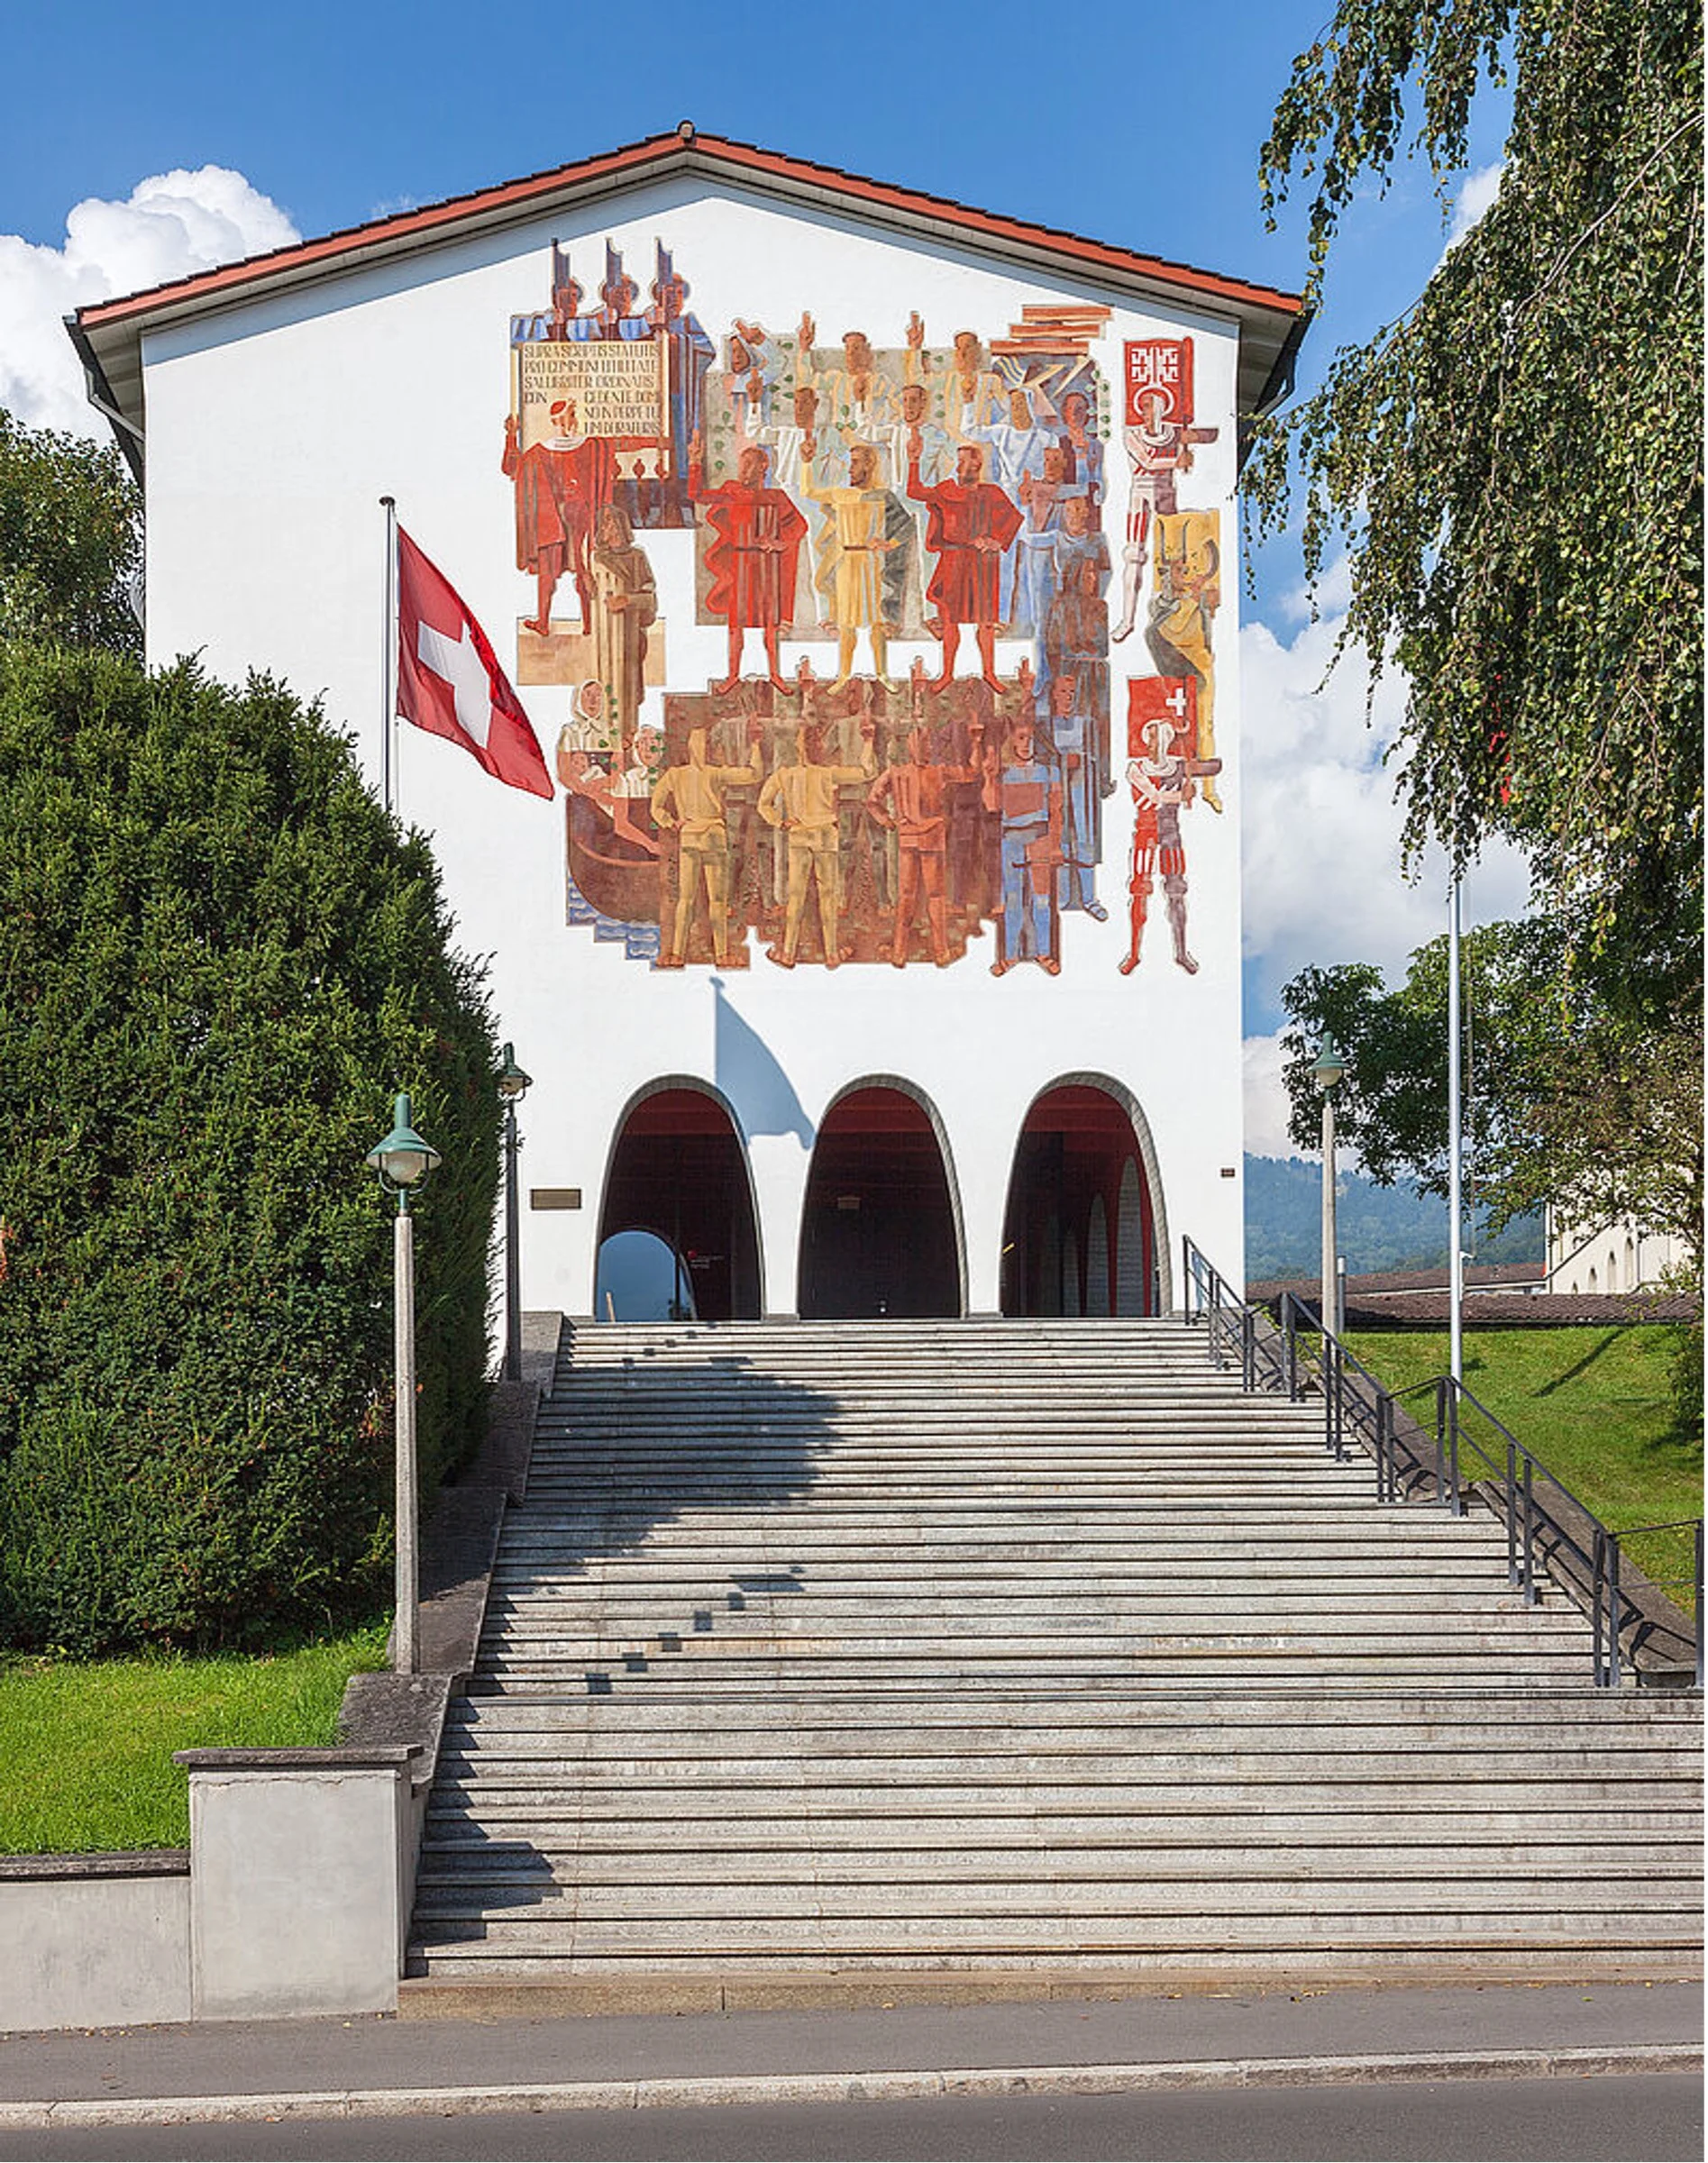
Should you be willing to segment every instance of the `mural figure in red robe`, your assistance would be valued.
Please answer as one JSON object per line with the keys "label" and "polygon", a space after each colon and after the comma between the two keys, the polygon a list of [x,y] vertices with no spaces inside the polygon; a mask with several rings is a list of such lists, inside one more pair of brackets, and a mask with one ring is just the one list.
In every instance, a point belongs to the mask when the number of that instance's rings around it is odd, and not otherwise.
{"label": "mural figure in red robe", "polygon": [[707,607],[727,621],[727,677],[715,688],[721,693],[733,689],[739,680],[746,630],[756,627],[762,634],[770,680],[777,689],[787,689],[779,659],[779,634],[792,626],[799,544],[808,530],[802,514],[781,489],[767,486],[767,454],[763,447],[750,443],[740,453],[737,479],[708,488],[704,484],[702,437],[696,434],[690,451],[690,493],[694,503],[704,508],[708,535],[704,558],[711,580]]}
{"label": "mural figure in red robe", "polygon": [[983,729],[978,722],[972,725],[967,762],[954,767],[932,758],[931,733],[923,720],[920,694],[924,663],[916,661],[914,710],[905,762],[887,767],[868,793],[868,810],[878,826],[893,828],[898,837],[899,877],[891,952],[892,965],[904,968],[919,888],[924,887],[933,958],[939,969],[949,965],[945,888],[948,784],[979,781],[983,764]]}
{"label": "mural figure in red robe", "polygon": [[979,444],[964,444],[957,454],[955,478],[927,488],[919,474],[920,437],[916,431],[909,443],[909,497],[928,506],[927,547],[936,553],[937,562],[927,589],[927,600],[937,611],[932,625],[942,647],[942,670],[934,688],[943,689],[953,680],[962,624],[974,625],[984,680],[1000,692],[1002,687],[996,670],[994,642],[1000,617],[1001,558],[1022,524],[1020,510],[1000,487],[984,479],[984,451]]}
{"label": "mural figure in red robe", "polygon": [[507,416],[502,470],[515,485],[517,569],[536,578],[537,608],[526,626],[543,635],[549,633],[553,600],[560,580],[567,572],[574,577],[583,625],[589,621],[591,589],[589,546],[597,510],[611,497],[615,465],[608,440],[580,434],[574,400],[554,401],[550,415],[560,434],[523,449],[516,415]]}

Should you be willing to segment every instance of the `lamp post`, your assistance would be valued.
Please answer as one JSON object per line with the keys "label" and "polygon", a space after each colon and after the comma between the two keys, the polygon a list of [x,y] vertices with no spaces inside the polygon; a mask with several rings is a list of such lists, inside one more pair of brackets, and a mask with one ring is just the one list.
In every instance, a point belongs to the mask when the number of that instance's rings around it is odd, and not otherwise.
{"label": "lamp post", "polygon": [[507,1041],[503,1047],[504,1063],[497,1080],[498,1093],[505,1105],[506,1341],[502,1372],[504,1380],[519,1380],[521,1374],[521,1312],[519,1271],[519,1216],[517,1171],[518,1137],[516,1109],[533,1081],[516,1061],[513,1045]]}
{"label": "lamp post", "polygon": [[397,1198],[394,1240],[395,1584],[394,1669],[404,1674],[416,1673],[418,1584],[413,1223],[409,1193],[421,1178],[442,1161],[439,1154],[412,1128],[409,1095],[396,1096],[392,1130],[366,1155],[365,1162],[376,1170],[383,1191]]}
{"label": "lamp post", "polygon": [[1346,1062],[1331,1036],[1325,1036],[1311,1071],[1323,1100],[1321,1145],[1323,1165],[1321,1215],[1321,1267],[1320,1312],[1324,1333],[1342,1334],[1344,1320],[1340,1309],[1337,1251],[1335,1147],[1333,1091],[1344,1075]]}
{"label": "lamp post", "polygon": [[1450,889],[1448,952],[1448,1049],[1449,1374],[1456,1383],[1462,1382],[1464,1273],[1462,1179],[1461,922],[1461,879],[1456,868]]}

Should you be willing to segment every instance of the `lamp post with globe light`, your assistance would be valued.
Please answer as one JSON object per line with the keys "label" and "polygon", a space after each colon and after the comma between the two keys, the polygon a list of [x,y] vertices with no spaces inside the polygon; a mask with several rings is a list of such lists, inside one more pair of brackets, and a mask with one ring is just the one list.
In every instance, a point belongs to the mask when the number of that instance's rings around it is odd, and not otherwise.
{"label": "lamp post with globe light", "polygon": [[364,1161],[377,1171],[383,1191],[397,1197],[394,1254],[395,1537],[396,1616],[393,1635],[393,1668],[410,1675],[417,1670],[418,1560],[413,1218],[410,1204],[412,1189],[442,1160],[439,1153],[413,1129],[408,1093],[396,1096],[392,1130],[368,1152]]}
{"label": "lamp post with globe light", "polygon": [[506,1343],[502,1373],[504,1380],[519,1380],[521,1374],[521,1309],[519,1271],[519,1212],[517,1171],[518,1136],[516,1109],[533,1080],[516,1063],[512,1044],[505,1043],[503,1065],[497,1078],[498,1091],[505,1108],[506,1319]]}
{"label": "lamp post with globe light", "polygon": [[1338,1337],[1345,1328],[1339,1296],[1336,1203],[1335,1136],[1333,1091],[1345,1074],[1346,1060],[1331,1036],[1325,1035],[1311,1072],[1322,1098],[1322,1135],[1321,1269],[1320,1314],[1322,1328]]}

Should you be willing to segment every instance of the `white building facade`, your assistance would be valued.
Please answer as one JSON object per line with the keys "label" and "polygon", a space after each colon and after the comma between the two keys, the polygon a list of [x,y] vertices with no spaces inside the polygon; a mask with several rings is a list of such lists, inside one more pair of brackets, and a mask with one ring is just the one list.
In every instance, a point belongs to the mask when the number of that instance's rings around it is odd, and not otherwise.
{"label": "white building facade", "polygon": [[673,1251],[685,1300],[704,1315],[1160,1311],[1177,1302],[1182,1232],[1242,1283],[1237,472],[1241,424],[1283,392],[1304,317],[1297,298],[684,132],[84,312],[73,326],[96,394],[145,478],[149,658],[197,652],[221,678],[269,671],[356,733],[376,788],[384,759],[385,498],[484,628],[534,723],[555,794],[502,787],[453,743],[404,726],[395,735],[395,808],[432,837],[464,946],[489,957],[499,1027],[534,1080],[525,1110],[522,1289],[527,1307],[615,1311],[600,1250],[638,1230]]}

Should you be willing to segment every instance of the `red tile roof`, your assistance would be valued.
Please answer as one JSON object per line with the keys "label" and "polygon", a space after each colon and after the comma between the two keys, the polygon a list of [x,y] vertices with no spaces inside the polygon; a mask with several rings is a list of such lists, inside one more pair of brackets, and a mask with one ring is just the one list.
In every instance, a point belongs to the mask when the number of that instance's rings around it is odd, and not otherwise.
{"label": "red tile roof", "polygon": [[686,124],[601,155],[397,214],[79,309],[77,321],[87,331],[160,311],[161,305],[233,296],[243,287],[288,270],[334,266],[355,251],[437,237],[473,221],[489,222],[495,214],[525,214],[567,188],[584,192],[591,182],[626,185],[701,165],[723,175],[842,197],[855,209],[927,221],[996,245],[1041,249],[1086,271],[1136,276],[1210,300],[1245,304],[1298,317],[1306,312],[1302,296],[1127,250],[1058,229],[1009,218],[964,203],[882,183],[842,169],[783,156],[742,141],[701,134]]}
{"label": "red tile roof", "polygon": [[697,177],[928,240],[951,242],[1059,278],[1073,277],[1145,300],[1232,318],[1239,328],[1238,407],[1242,424],[1284,397],[1310,313],[1300,295],[1162,259],[721,137],[699,134],[686,122],[678,130],[555,169],[397,214],[81,308],[67,322],[96,402],[113,422],[120,446],[141,479],[144,411],[142,343],[145,332],[408,254],[425,247],[571,211],[649,182]]}

